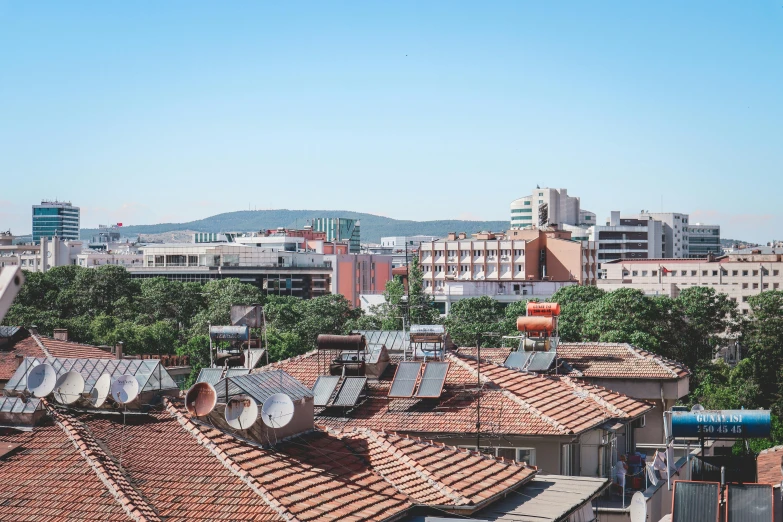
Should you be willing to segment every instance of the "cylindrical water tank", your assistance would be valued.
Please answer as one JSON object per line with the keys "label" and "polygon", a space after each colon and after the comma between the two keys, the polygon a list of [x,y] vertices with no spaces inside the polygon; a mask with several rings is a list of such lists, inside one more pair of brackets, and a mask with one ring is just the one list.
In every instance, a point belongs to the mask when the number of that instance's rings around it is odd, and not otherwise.
{"label": "cylindrical water tank", "polygon": [[527,302],[527,316],[544,316],[548,317],[560,315],[560,303],[551,303],[547,302],[543,303],[537,302]]}
{"label": "cylindrical water tank", "polygon": [[366,345],[366,340],[364,336],[360,334],[344,335],[319,334],[317,338],[317,350],[344,350],[361,351],[365,349]]}
{"label": "cylindrical water tank", "polygon": [[517,328],[519,331],[528,332],[546,333],[551,334],[555,328],[555,317],[529,316],[520,316],[517,320]]}

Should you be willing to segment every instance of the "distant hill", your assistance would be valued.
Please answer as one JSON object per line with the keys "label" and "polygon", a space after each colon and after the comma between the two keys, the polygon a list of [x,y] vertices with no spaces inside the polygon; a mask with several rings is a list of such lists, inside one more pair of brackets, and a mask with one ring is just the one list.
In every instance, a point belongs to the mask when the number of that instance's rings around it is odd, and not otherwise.
{"label": "distant hill", "polygon": [[[371,214],[337,210],[280,210],[239,211],[220,214],[203,219],[184,223],[170,223],[128,226],[122,228],[123,236],[134,237],[140,234],[158,234],[182,231],[213,232],[249,232],[280,227],[293,228],[300,228],[316,217],[343,217],[361,220],[361,242],[379,242],[381,237],[389,236],[422,235],[444,236],[449,232],[460,232],[475,233],[483,230],[496,231],[506,231],[509,227],[509,221],[476,221],[454,220],[422,221],[399,220]],[[88,239],[97,233],[97,229],[81,229],[82,239]]]}

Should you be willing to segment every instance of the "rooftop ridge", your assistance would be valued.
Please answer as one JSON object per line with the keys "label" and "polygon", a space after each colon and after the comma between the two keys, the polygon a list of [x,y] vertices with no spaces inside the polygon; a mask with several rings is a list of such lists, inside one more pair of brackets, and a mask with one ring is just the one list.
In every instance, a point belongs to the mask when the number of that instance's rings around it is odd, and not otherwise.
{"label": "rooftop ridge", "polygon": [[194,423],[175,407],[170,399],[164,397],[164,403],[167,411],[177,420],[184,430],[191,434],[199,444],[203,446],[212,453],[215,457],[226,469],[237,477],[262,498],[267,505],[277,513],[280,517],[289,522],[299,522],[297,518],[284,506],[279,502],[253,477],[239,465],[209,437],[202,432]]}
{"label": "rooftop ridge", "polygon": [[53,357],[52,355],[45,346],[38,335],[38,334],[31,332],[31,337],[36,343],[45,355],[47,357]]}
{"label": "rooftop ridge", "polygon": [[[393,444],[382,434],[369,429],[358,429],[354,432],[360,433],[374,442],[383,450],[395,458],[399,464],[406,466],[409,469],[417,476],[448,498],[454,501],[455,505],[472,505],[473,502],[460,494],[447,485],[442,483],[431,475],[429,472]],[[383,471],[373,466],[373,470],[377,473],[399,491],[399,489],[392,481],[388,479]],[[405,439],[421,441],[421,439],[415,439],[407,437]]]}
{"label": "rooftop ridge", "polygon": [[[571,434],[574,432],[556,420],[548,416],[532,405],[514,393],[504,388],[499,386],[503,395],[521,406],[526,411],[548,423],[559,431],[564,434]],[[497,385],[494,381],[484,375],[480,375],[474,367],[452,354],[447,354],[447,356],[452,358],[456,363],[465,369],[478,376],[484,382],[491,383]],[[485,363],[496,368],[502,368],[503,370],[514,371],[492,363]]]}
{"label": "rooftop ridge", "polygon": [[162,520],[151,506],[144,499],[140,492],[135,489],[121,470],[108,454],[102,449],[87,427],[74,418],[59,412],[44,400],[41,400],[56,423],[66,434],[74,446],[129,517],[138,522],[157,522]]}

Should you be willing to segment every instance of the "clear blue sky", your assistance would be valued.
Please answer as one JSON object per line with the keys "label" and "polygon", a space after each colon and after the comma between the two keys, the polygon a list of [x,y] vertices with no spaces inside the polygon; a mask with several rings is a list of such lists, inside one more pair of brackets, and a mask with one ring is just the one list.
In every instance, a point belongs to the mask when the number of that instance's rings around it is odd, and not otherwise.
{"label": "clear blue sky", "polygon": [[613,209],[634,213],[642,209],[687,212],[696,221],[721,223],[724,236],[764,241],[780,236],[783,186],[783,1],[595,2],[157,2],[0,2],[0,228],[30,232],[30,206],[43,198],[69,199],[83,208],[83,226],[120,221],[129,224],[183,221],[247,207],[348,209],[407,219],[471,218],[508,220],[508,204],[537,185],[566,187],[602,220]]}

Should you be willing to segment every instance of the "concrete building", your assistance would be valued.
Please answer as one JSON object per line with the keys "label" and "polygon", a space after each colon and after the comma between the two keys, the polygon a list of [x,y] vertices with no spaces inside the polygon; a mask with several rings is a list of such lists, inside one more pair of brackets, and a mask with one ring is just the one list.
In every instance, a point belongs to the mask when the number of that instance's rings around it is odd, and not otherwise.
{"label": "concrete building", "polygon": [[716,255],[720,255],[722,251],[720,236],[720,225],[707,225],[696,223],[688,226],[688,235],[689,241],[688,246],[689,258],[700,258],[705,257],[710,254]]}
{"label": "concrete building", "polygon": [[183,243],[179,244],[150,244],[139,247],[144,257],[143,266],[128,268],[132,276],[139,278],[160,276],[175,280],[190,282],[206,282],[213,279],[234,278],[255,285],[269,294],[288,295],[308,298],[329,293],[332,265],[320,254],[270,250],[254,246],[228,243]]}
{"label": "concrete building", "polygon": [[512,229],[505,233],[480,233],[468,238],[466,234],[450,234],[447,238],[422,244],[419,254],[424,278],[424,291],[434,296],[436,304],[441,303],[442,312],[447,314],[451,302],[468,297],[489,295],[501,301],[510,302],[537,297],[549,297],[560,287],[572,284],[596,284],[596,252],[594,243],[570,241],[570,232],[559,230],[530,228],[526,229]]}
{"label": "concrete building", "polygon": [[590,228],[590,240],[595,242],[597,247],[598,268],[601,269],[602,263],[618,259],[637,259],[658,258],[662,257],[663,237],[663,227],[662,222],[652,219],[632,218],[622,218],[619,211],[613,211],[609,220],[606,225],[597,225]]}
{"label": "concrete building", "polygon": [[603,269],[606,273],[606,278],[598,280],[597,286],[609,291],[619,288],[636,288],[648,295],[664,295],[675,298],[684,289],[695,286],[707,286],[727,295],[731,300],[736,302],[743,313],[748,313],[749,307],[747,303],[749,297],[767,290],[779,290],[783,284],[783,254],[752,254],[732,254],[721,257],[712,257],[700,259],[630,259],[613,261],[603,264]]}
{"label": "concrete building", "polygon": [[689,258],[689,218],[688,214],[674,213],[655,213],[643,212],[634,217],[638,219],[653,219],[662,222],[662,236],[663,240],[661,257],[666,258]]}
{"label": "concrete building", "polygon": [[421,243],[435,241],[440,238],[436,236],[420,235],[416,235],[412,236],[400,236],[382,237],[380,245],[382,247],[391,249],[396,253],[403,252],[406,250],[413,251],[418,250]]}
{"label": "concrete building", "polygon": [[325,255],[324,259],[333,267],[331,282],[332,293],[340,294],[350,301],[353,306],[357,308],[362,307],[361,295],[366,294],[382,294],[385,289],[386,283],[392,279],[392,256],[364,254],[342,254],[335,255]]}
{"label": "concrete building", "polygon": [[360,253],[360,220],[341,218],[328,218],[320,217],[313,219],[312,226],[313,230],[326,233],[326,240],[336,242],[348,241],[349,245],[349,253],[356,254]]}
{"label": "concrete building", "polygon": [[77,264],[76,256],[82,252],[83,245],[81,241],[66,240],[60,237],[42,238],[37,245],[29,244],[0,244],[0,267],[9,266],[19,266],[24,270],[35,272],[45,272],[49,269],[60,266]]}
{"label": "concrete building", "polygon": [[567,195],[567,189],[542,188],[536,187],[530,195],[515,200],[510,204],[511,216],[511,228],[523,228],[531,226],[547,226],[552,225],[590,226],[595,224],[595,213],[580,209],[580,198]]}
{"label": "concrete building", "polygon": [[49,238],[56,236],[69,240],[79,240],[80,222],[80,208],[73,206],[70,202],[50,201],[42,201],[40,205],[34,205],[32,208],[32,226],[33,242],[38,243],[42,237]]}

